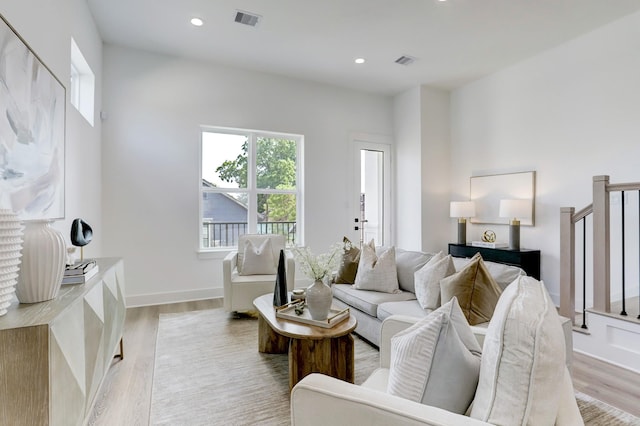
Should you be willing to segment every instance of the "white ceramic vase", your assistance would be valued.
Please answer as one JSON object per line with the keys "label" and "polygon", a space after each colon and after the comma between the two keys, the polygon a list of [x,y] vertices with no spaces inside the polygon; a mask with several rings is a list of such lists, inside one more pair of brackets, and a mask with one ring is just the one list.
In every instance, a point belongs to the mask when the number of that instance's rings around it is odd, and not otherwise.
{"label": "white ceramic vase", "polygon": [[16,290],[16,295],[21,303],[37,303],[55,298],[60,288],[65,268],[66,254],[66,247],[63,235],[58,231],[51,227],[51,221],[32,221],[25,224],[22,263],[19,274]]}
{"label": "white ceramic vase", "polygon": [[10,306],[15,292],[20,262],[22,246],[22,226],[17,215],[10,210],[1,208],[0,213],[0,316],[5,315],[9,306]]}
{"label": "white ceramic vase", "polygon": [[327,319],[332,302],[332,288],[320,280],[316,280],[313,284],[306,289],[306,304],[312,319],[321,321]]}

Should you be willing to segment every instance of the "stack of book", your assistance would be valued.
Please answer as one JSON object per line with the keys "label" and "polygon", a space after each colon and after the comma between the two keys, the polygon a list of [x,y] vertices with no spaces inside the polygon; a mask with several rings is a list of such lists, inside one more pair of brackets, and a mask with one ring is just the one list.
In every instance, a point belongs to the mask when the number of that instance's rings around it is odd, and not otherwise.
{"label": "stack of book", "polygon": [[496,248],[504,248],[508,247],[508,243],[498,242],[494,242],[476,241],[472,241],[471,245],[475,247]]}
{"label": "stack of book", "polygon": [[92,259],[75,263],[71,265],[67,265],[63,276],[62,285],[69,284],[82,284],[86,282],[98,272],[99,268],[94,258]]}

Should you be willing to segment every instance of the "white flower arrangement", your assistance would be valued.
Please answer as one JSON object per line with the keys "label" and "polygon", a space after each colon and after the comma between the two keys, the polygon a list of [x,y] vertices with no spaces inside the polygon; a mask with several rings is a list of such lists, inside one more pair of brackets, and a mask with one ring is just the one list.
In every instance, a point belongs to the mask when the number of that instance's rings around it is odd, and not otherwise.
{"label": "white flower arrangement", "polygon": [[304,274],[308,277],[314,280],[323,280],[330,277],[339,264],[344,247],[344,243],[336,243],[330,247],[329,251],[325,253],[317,255],[312,252],[307,246],[302,247],[298,246],[293,249],[296,261]]}

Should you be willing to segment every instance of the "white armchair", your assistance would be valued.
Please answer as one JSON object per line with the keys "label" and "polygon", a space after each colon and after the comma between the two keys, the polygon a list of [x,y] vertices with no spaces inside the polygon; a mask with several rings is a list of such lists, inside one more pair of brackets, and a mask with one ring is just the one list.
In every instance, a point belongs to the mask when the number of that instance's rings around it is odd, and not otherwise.
{"label": "white armchair", "polygon": [[[380,367],[360,386],[349,383],[321,374],[309,374],[293,388],[291,396],[291,420],[293,426],[334,425],[432,425],[488,425],[488,423],[438,408],[411,401],[386,393],[391,355],[391,337],[421,319],[398,315],[393,315],[385,320],[382,325],[380,344]],[[561,409],[557,416],[556,425],[579,425],[583,424],[578,412],[569,373],[566,369],[564,379],[559,384],[562,388]],[[474,328],[473,331],[481,345],[486,333],[486,329]]]}
{"label": "white armchair", "polygon": [[[229,312],[243,312],[255,310],[253,300],[260,296],[274,291],[276,278],[276,274],[241,275],[240,271],[243,263],[243,249],[247,240],[259,247],[267,239],[271,239],[271,249],[276,269],[279,260],[280,250],[285,248],[285,239],[284,235],[262,234],[246,234],[239,237],[238,244],[239,249],[232,251],[224,258],[223,265],[224,309]],[[290,251],[285,250],[287,288],[290,292],[295,286],[295,263],[293,255]]]}

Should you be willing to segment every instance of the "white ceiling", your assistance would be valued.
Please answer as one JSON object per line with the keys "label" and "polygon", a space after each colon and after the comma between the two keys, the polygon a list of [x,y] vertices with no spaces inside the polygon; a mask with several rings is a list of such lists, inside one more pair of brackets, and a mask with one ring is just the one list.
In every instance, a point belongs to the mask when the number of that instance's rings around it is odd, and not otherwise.
{"label": "white ceiling", "polygon": [[[640,9],[640,0],[446,0],[226,0],[87,0],[100,32],[105,42],[161,53],[186,57],[378,93],[392,94],[423,84],[446,88],[456,87],[560,44]],[[233,22],[237,9],[263,15],[260,24],[254,28]],[[393,62],[402,55],[410,55],[419,59],[413,64],[405,67]],[[188,22],[193,17],[201,17],[206,24],[198,29]],[[366,64],[355,65],[355,57],[366,57]]]}

